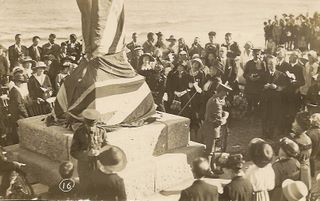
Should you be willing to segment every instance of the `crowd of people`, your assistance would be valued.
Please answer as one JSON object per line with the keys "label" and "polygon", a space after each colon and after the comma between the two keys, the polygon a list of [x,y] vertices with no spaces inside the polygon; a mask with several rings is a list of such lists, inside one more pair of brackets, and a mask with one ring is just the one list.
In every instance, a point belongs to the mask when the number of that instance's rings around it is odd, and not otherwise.
{"label": "crowd of people", "polygon": [[264,30],[265,42],[268,52],[274,54],[276,51],[277,46],[283,44],[287,50],[298,49],[303,52],[312,49],[316,50],[319,54],[320,50],[320,45],[319,41],[320,37],[320,17],[319,13],[315,12],[313,16],[309,16],[308,12],[306,15],[301,14],[297,16],[290,14],[284,14],[281,16],[274,16],[274,20],[270,19],[264,22]]}
{"label": "crowd of people", "polygon": [[[132,41],[126,45],[128,60],[137,73],[144,77],[152,93],[158,111],[184,116],[191,120],[190,126],[191,140],[200,142],[206,145],[206,159],[200,158],[194,162],[193,170],[197,180],[192,186],[181,193],[180,201],[188,201],[195,197],[199,200],[219,200],[218,195],[213,188],[202,181],[203,177],[216,177],[219,172],[216,162],[216,154],[220,147],[220,151],[226,151],[226,144],[221,142],[227,136],[229,124],[242,118],[261,119],[261,129],[262,139],[255,139],[249,144],[248,155],[253,164],[244,173],[243,168],[244,161],[242,155],[232,155],[225,161],[220,164],[222,169],[233,181],[225,187],[221,200],[265,201],[274,200],[300,200],[307,196],[311,188],[311,179],[316,173],[316,163],[319,157],[320,131],[320,72],[318,56],[319,52],[319,15],[315,14],[313,18],[302,15],[296,18],[290,15],[282,19],[275,18],[275,22],[265,24],[266,36],[266,48],[254,47],[250,41],[246,42],[243,48],[237,42],[233,41],[231,33],[225,33],[225,42],[219,43],[216,39],[217,33],[211,30],[208,34],[208,42],[203,47],[198,36],[189,47],[183,38],[176,39],[173,34],[167,38],[161,32],[148,34],[145,42],[141,43],[137,33],[132,33]],[[19,142],[17,131],[17,120],[31,116],[50,113],[52,107],[52,99],[57,93],[64,79],[76,68],[83,56],[81,43],[77,39],[76,35],[71,34],[69,40],[60,44],[55,43],[56,36],[50,33],[48,42],[40,47],[40,38],[35,35],[29,48],[23,45],[21,33],[15,36],[15,44],[9,47],[6,56],[0,49],[0,72],[2,89],[8,96],[0,96],[9,116],[0,115],[0,132],[7,134],[7,140],[14,144]],[[120,162],[125,160],[122,153],[117,147],[109,146],[105,139],[106,132],[96,125],[99,115],[97,111],[86,110],[83,115],[86,120],[75,132],[71,148],[71,155],[78,160],[78,171],[82,196],[102,199],[106,197],[112,200],[115,196],[119,200],[126,200],[123,179],[114,173],[125,166]],[[280,149],[276,158],[269,141],[279,142]],[[107,165],[111,160],[103,158],[120,156],[112,161],[120,166]],[[300,45],[303,36],[307,42],[305,49],[301,49]],[[103,188],[107,186],[114,189],[111,193]],[[72,164],[65,164],[72,174]],[[275,43],[271,52],[270,43]],[[10,122],[9,131],[6,122]]]}

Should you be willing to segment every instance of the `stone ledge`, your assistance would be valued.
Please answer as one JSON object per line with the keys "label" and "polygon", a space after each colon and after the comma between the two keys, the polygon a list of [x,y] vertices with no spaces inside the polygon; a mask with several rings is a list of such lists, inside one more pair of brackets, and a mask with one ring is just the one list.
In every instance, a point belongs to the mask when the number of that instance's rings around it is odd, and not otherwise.
{"label": "stone ledge", "polygon": [[[128,161],[136,161],[141,159],[141,156],[148,157],[158,156],[174,149],[187,146],[189,139],[189,119],[164,113],[163,116],[160,120],[148,125],[136,128],[121,128],[113,132],[108,133],[108,139],[111,143],[119,146],[127,153]],[[20,146],[26,149],[43,155],[52,160],[59,162],[71,159],[69,152],[72,140],[73,133],[69,130],[65,128],[56,126],[47,127],[44,121],[41,121],[45,116],[36,116],[19,121]]]}

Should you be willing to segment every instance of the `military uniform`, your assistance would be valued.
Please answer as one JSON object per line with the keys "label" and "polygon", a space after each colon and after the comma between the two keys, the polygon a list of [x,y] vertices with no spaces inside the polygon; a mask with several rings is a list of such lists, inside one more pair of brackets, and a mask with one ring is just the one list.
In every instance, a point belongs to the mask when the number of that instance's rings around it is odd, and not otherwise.
{"label": "military uniform", "polygon": [[91,175],[94,169],[96,169],[96,161],[95,157],[88,156],[88,152],[91,150],[99,150],[107,144],[106,131],[102,128],[98,126],[93,126],[95,127],[90,128],[83,123],[75,132],[73,138],[70,152],[71,156],[78,160],[78,166],[77,164],[78,173],[80,181],[80,186],[82,190],[86,190],[90,184]]}
{"label": "military uniform", "polygon": [[206,146],[208,154],[212,152],[213,141],[218,138],[220,138],[220,131],[223,119],[223,109],[222,109],[225,104],[225,100],[224,99],[220,99],[217,95],[213,95],[208,101],[206,105],[206,108],[205,119],[202,126],[199,130],[199,135],[202,136],[205,141]]}

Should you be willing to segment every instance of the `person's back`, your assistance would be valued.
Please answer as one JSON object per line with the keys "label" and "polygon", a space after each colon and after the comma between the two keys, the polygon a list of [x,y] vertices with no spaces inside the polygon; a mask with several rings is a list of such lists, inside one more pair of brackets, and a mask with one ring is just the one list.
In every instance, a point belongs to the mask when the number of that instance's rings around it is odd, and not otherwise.
{"label": "person's back", "polygon": [[93,195],[92,199],[111,201],[122,201],[126,200],[126,195],[124,183],[123,179],[120,177],[115,173],[105,174],[100,171],[96,171],[93,176],[94,185],[91,185],[92,189],[89,190],[89,194]]}
{"label": "person's back", "polygon": [[181,192],[181,196],[179,200],[180,201],[218,201],[218,188],[215,186],[209,184],[202,180],[196,180],[190,187],[186,189]]}
{"label": "person's back", "polygon": [[253,199],[253,189],[252,185],[249,180],[248,180],[241,176],[239,176],[233,179],[232,179],[231,183],[227,184],[224,188],[224,195],[229,195],[222,198],[225,198],[222,200],[225,200],[230,201],[228,200],[237,201],[252,201]]}

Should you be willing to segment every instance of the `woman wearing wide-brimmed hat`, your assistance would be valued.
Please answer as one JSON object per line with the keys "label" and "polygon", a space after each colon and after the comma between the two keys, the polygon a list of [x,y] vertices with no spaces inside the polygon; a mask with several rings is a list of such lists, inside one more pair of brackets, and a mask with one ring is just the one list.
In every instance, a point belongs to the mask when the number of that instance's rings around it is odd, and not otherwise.
{"label": "woman wearing wide-brimmed hat", "polygon": [[245,178],[247,178],[251,183],[253,187],[254,193],[254,197],[253,201],[271,201],[269,195],[268,191],[274,190],[275,184],[275,174],[271,164],[273,157],[273,150],[270,144],[259,138],[255,138],[250,141],[248,150],[249,156],[253,164],[249,166],[246,172]]}
{"label": "woman wearing wide-brimmed hat", "polygon": [[35,109],[31,111],[33,111],[34,115],[45,114],[50,112],[50,110],[48,106],[45,101],[47,98],[51,97],[52,93],[52,86],[51,82],[49,78],[44,72],[47,67],[47,65],[43,62],[37,62],[36,66],[32,67],[35,72],[30,78],[28,84],[28,89],[30,94],[30,98],[34,101],[33,106],[39,106],[39,111]]}
{"label": "woman wearing wide-brimmed hat", "polygon": [[127,160],[126,155],[122,149],[116,146],[110,145],[106,145],[100,150],[100,154],[96,157],[97,159],[97,170],[94,171],[92,177],[92,185],[90,185],[88,192],[92,195],[90,199],[101,200],[107,200],[114,201],[116,200],[123,201],[127,199],[124,181],[120,176],[118,176],[117,172],[121,172],[125,168],[127,164]]}

